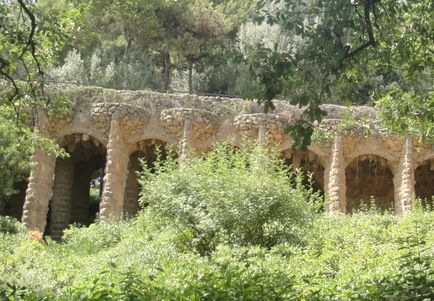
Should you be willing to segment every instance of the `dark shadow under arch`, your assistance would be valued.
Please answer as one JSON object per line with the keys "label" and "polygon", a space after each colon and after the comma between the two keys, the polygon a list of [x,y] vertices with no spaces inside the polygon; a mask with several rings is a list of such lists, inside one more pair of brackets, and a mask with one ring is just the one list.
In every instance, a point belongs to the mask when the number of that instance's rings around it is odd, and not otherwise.
{"label": "dark shadow under arch", "polygon": [[70,156],[66,158],[57,158],[56,163],[53,188],[53,195],[49,205],[49,212],[47,218],[47,225],[45,234],[57,240],[62,237],[64,229],[71,224],[78,224],[87,226],[94,221],[99,210],[99,204],[102,192],[104,171],[106,160],[106,150],[103,144],[94,138],[84,134],[73,134],[64,137],[62,145]]}
{"label": "dark shadow under arch", "polygon": [[433,159],[424,161],[421,165],[416,168],[415,173],[415,193],[416,197],[421,199],[424,206],[433,208],[434,188],[434,157]]}
{"label": "dark shadow under arch", "polygon": [[[307,186],[312,186],[313,189],[318,192],[322,195],[324,195],[324,176],[325,170],[323,165],[320,160],[319,156],[309,149],[305,151],[286,151],[282,153],[285,163],[292,166],[292,169],[300,169],[305,172],[304,184]],[[312,181],[310,181],[309,177],[310,173],[312,176]]]}
{"label": "dark shadow under arch", "polygon": [[347,166],[345,170],[346,180],[346,202],[347,200],[346,212],[350,213],[360,208],[363,203],[369,204],[374,198],[376,206],[381,210],[390,210],[394,208],[394,192],[393,175],[390,169],[389,169],[387,160],[377,155],[367,154],[369,155],[362,155],[353,159]]}
{"label": "dark shadow under arch", "polygon": [[138,180],[138,173],[143,169],[139,161],[143,160],[148,168],[152,168],[157,159],[165,160],[169,154],[169,145],[167,142],[157,139],[147,139],[139,142],[138,141],[136,150],[129,156],[128,173],[124,196],[124,203],[123,212],[126,217],[131,217],[137,214],[140,207],[139,202],[140,186]]}
{"label": "dark shadow under arch", "polygon": [[13,188],[14,192],[12,194],[5,196],[0,196],[0,198],[4,198],[0,202],[0,206],[3,206],[0,209],[0,215],[10,216],[18,220],[21,220],[23,212],[23,208],[25,200],[26,192],[28,185],[28,175],[24,180],[18,181],[14,183]]}

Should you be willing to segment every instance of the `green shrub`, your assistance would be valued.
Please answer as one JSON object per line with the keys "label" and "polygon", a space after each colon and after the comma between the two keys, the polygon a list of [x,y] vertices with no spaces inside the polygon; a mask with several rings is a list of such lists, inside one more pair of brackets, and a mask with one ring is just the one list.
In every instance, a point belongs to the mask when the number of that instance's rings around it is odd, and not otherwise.
{"label": "green shrub", "polygon": [[0,233],[7,234],[13,234],[24,233],[25,229],[25,228],[19,221],[12,217],[6,216],[0,216]]}
{"label": "green shrub", "polygon": [[116,245],[121,240],[122,234],[125,230],[125,222],[111,220],[102,222],[98,220],[96,223],[92,224],[88,227],[85,227],[73,225],[64,231],[63,240],[67,247],[81,253],[96,253],[101,250]]}
{"label": "green shrub", "polygon": [[261,147],[256,147],[251,150],[241,150],[230,154],[230,147],[222,145],[204,156],[192,158],[179,164],[173,159],[157,163],[154,169],[145,169],[141,175],[142,193],[141,202],[149,205],[148,210],[167,219],[178,231],[183,242],[187,247],[196,249],[202,255],[211,253],[219,243],[225,243],[236,246],[256,245],[268,248],[283,242],[299,242],[314,219],[314,213],[320,205],[320,197],[310,189],[302,185],[303,177],[301,173],[292,173],[276,155]]}

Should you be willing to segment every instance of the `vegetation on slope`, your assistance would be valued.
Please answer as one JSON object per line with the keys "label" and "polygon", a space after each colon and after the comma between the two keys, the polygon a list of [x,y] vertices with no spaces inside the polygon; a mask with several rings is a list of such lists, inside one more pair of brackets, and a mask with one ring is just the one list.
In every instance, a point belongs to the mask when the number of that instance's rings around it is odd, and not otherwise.
{"label": "vegetation on slope", "polygon": [[6,218],[0,218],[0,296],[6,300],[422,300],[434,297],[434,213],[417,209],[407,216],[401,217],[368,209],[349,216],[317,214],[317,196],[308,188],[301,185],[301,175],[292,173],[276,159],[266,159],[260,151],[235,153],[233,157],[227,156],[228,149],[221,148],[203,158],[194,159],[179,166],[172,159],[165,164],[159,164],[150,172],[146,170],[142,176],[148,180],[144,184],[142,201],[149,205],[134,218],[119,222],[99,222],[87,228],[72,227],[66,231],[62,244],[54,243],[48,238],[44,243],[29,239],[21,225]]}

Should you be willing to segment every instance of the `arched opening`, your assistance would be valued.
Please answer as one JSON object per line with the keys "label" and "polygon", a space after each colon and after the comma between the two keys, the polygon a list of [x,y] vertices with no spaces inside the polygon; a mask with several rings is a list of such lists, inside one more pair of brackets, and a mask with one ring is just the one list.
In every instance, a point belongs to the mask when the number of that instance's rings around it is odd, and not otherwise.
{"label": "arched opening", "polygon": [[371,155],[362,155],[352,160],[347,166],[345,170],[346,178],[346,196],[347,206],[346,211],[350,213],[360,208],[362,204],[370,204],[372,200],[375,200],[375,204],[379,210],[391,210],[394,206],[394,194],[393,175],[387,164],[388,164],[387,160],[379,156],[369,154]]}
{"label": "arched opening", "polygon": [[137,145],[137,150],[130,155],[128,169],[129,170],[125,189],[123,213],[127,217],[132,217],[139,211],[139,200],[140,188],[138,180],[138,173],[142,170],[141,159],[145,162],[148,168],[152,168],[157,159],[165,160],[168,155],[168,148],[166,142],[156,139],[141,140]]}
{"label": "arched opening", "polygon": [[[322,164],[318,155],[313,152],[309,150],[305,151],[292,151],[288,150],[282,153],[286,164],[291,165],[293,169],[301,169],[305,174],[303,182],[305,186],[312,186],[313,190],[317,192],[324,196],[324,168]],[[311,175],[311,178],[308,176]]]}
{"label": "arched opening", "polygon": [[418,167],[416,168],[415,173],[415,193],[416,197],[422,199],[422,204],[426,207],[433,208],[434,188],[434,157],[433,159],[425,161]]}
{"label": "arched opening", "polygon": [[46,235],[50,235],[55,239],[60,239],[63,234],[63,230],[71,224],[75,223],[87,226],[94,221],[99,210],[99,203],[101,196],[103,183],[102,182],[106,160],[106,148],[96,139],[84,134],[75,134],[64,137],[62,144],[70,156],[67,158],[58,158],[56,162],[53,190],[53,195],[49,205],[49,211],[47,219]]}

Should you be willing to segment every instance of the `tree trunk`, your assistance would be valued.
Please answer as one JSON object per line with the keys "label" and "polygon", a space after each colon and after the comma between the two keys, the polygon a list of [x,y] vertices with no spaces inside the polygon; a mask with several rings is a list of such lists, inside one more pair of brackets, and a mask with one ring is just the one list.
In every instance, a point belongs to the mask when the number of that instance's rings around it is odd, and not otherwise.
{"label": "tree trunk", "polygon": [[161,54],[162,58],[162,75],[163,87],[164,91],[168,91],[170,86],[171,74],[170,54],[168,52],[164,52]]}
{"label": "tree trunk", "polygon": [[129,53],[132,43],[132,39],[128,33],[128,32],[125,28],[124,31],[125,38],[127,42],[125,46],[124,53],[124,64],[123,68],[124,74],[124,79],[122,84],[123,88],[127,88],[126,89],[130,88],[129,85]]}
{"label": "tree trunk", "polygon": [[188,67],[188,92],[191,94],[193,91],[192,80],[193,68],[193,64],[190,60]]}

